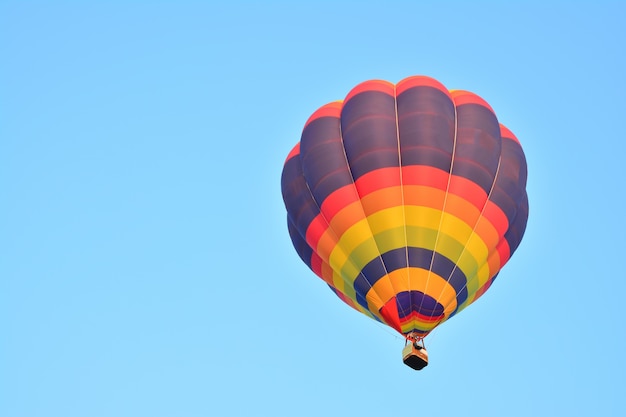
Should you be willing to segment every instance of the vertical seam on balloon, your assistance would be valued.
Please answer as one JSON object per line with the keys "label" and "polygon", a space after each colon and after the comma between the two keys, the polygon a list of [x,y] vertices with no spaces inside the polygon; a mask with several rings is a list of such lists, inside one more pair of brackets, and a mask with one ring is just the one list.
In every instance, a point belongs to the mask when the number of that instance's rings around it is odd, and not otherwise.
{"label": "vertical seam on balloon", "polygon": [[[305,184],[312,200],[315,204],[318,210],[319,214],[324,221],[328,227],[327,228],[332,234],[336,241],[339,242],[339,237],[332,228],[329,221],[324,215],[321,209],[321,206],[315,197],[304,174],[304,170],[302,168],[302,175]],[[354,283],[350,283],[348,279],[344,275],[337,271],[328,263],[328,264],[334,272],[339,274],[342,280],[348,287],[351,286],[354,288],[355,294],[358,293]],[[358,269],[354,263],[350,258],[344,251],[340,245],[337,246],[345,256],[348,261],[353,266],[355,270]],[[373,318],[384,319],[373,312],[368,307],[366,310]],[[345,155],[345,149],[343,146],[343,139],[341,133],[341,122],[339,124],[339,132],[342,145],[342,148],[344,148],[344,157]],[[367,302],[367,293],[361,294]],[[301,166],[303,158],[301,154],[299,157]],[[360,306],[357,300],[352,300],[355,301],[355,305]],[[314,248],[310,248],[316,253],[318,251]],[[365,277],[360,270],[359,275]],[[365,281],[369,284],[366,278]],[[348,164],[348,171],[350,168]],[[306,237],[304,236],[305,240],[306,242]],[[352,178],[352,173],[350,172]],[[371,284],[370,287],[371,290]]]}
{"label": "vertical seam on balloon", "polygon": [[[486,260],[481,264],[477,268],[477,272],[486,264],[488,264],[493,254],[498,252],[498,245],[503,241],[501,240],[506,240],[506,235],[517,218],[520,212],[518,204],[515,209],[515,214],[508,223],[508,227],[502,237],[493,247],[488,253]],[[492,273],[490,270],[490,276],[485,284],[494,278],[499,273],[501,269],[504,265],[500,259],[500,268]],[[473,303],[477,299],[475,299],[468,303],[464,301],[463,309]],[[477,274],[472,277],[473,278],[468,280],[467,285],[468,283],[479,276]],[[458,313],[461,306],[458,306],[454,313],[454,314]],[[508,259],[512,256],[512,252],[511,252]],[[480,290],[481,286],[478,290]]]}
{"label": "vertical seam on balloon", "polygon": [[[356,194],[359,198],[359,202],[364,218],[367,222],[370,233],[373,239],[373,233],[361,202],[361,197],[356,186],[353,173],[349,163],[344,141],[342,128],[341,117],[345,103],[343,103],[341,107],[341,112],[339,118],[339,133],[340,141],[344,156],[344,160],[352,181],[352,185]],[[363,272],[361,267],[359,270],[359,275],[363,277],[365,282],[369,285],[369,290],[362,296],[368,305],[368,310],[371,314],[381,318],[385,322],[387,321],[377,309],[376,313],[369,310],[369,302],[367,299],[367,294],[371,291],[373,287]],[[385,269],[386,274],[387,270],[382,259],[379,248],[374,239],[381,263]],[[355,285],[356,281],[356,277],[352,285],[356,293],[357,290]],[[350,259],[350,255],[345,258]],[[350,260],[353,265],[355,264]],[[330,230],[330,223],[329,228]]]}
{"label": "vertical seam on balloon", "polygon": [[[347,168],[352,180],[352,184],[356,193],[359,198],[359,203],[365,219],[367,223],[370,233],[376,247],[378,253],[378,257],[383,267],[386,275],[390,281],[390,284],[394,293],[397,294],[397,293],[389,276],[389,273],[385,264],[382,258],[382,254],[374,236],[374,234],[368,217],[365,212],[364,208],[362,204],[361,195],[355,183],[354,176],[348,158],[344,142],[341,120],[341,114],[339,127],[340,141],[342,147]],[[374,288],[370,283],[366,276],[362,272],[362,268],[360,271],[360,275],[363,276],[366,282],[370,287],[367,293]],[[342,112],[345,105],[343,102],[342,107]],[[367,296],[364,296],[365,300],[367,301]],[[382,298],[380,302],[383,302]]]}
{"label": "vertical seam on balloon", "polygon": [[[458,128],[458,116],[456,103],[452,100],[454,108],[454,129],[453,146],[450,167],[446,189],[438,227],[428,272],[424,289],[424,294],[420,302],[419,311],[421,311],[424,299],[428,292],[428,287],[434,263],[434,259],[437,252],[437,248],[439,240],[439,236],[443,222],[443,220],[447,203],[449,188],[451,183],[452,173],[456,155],[456,151]],[[435,326],[435,327],[444,321],[440,320]]]}
{"label": "vertical seam on balloon", "polygon": [[[336,241],[339,242],[339,237],[335,232],[330,225],[330,223],[323,213],[320,205],[315,198],[310,188],[308,183],[305,177],[305,184],[313,202],[314,202],[322,219],[323,219],[328,227],[327,228],[332,234]],[[357,294],[357,291],[353,284],[351,284],[347,278],[344,275],[337,271],[328,263],[328,264],[335,273],[338,273],[344,283],[348,286],[353,285],[352,286]],[[357,270],[356,266],[339,245],[337,246],[345,256],[345,257]],[[374,314],[368,308],[366,309],[372,317],[379,317]],[[355,300],[355,305],[360,306],[360,304]],[[316,254],[317,254],[317,250],[311,248]],[[362,294],[363,298],[366,298],[366,294]],[[338,291],[336,287],[335,290]],[[362,275],[362,273],[359,274]]]}
{"label": "vertical seam on balloon", "polygon": [[[412,297],[410,271],[411,271],[409,263],[407,226],[406,219],[406,211],[403,175],[403,168],[401,146],[399,126],[399,122],[397,92],[397,84],[394,84],[394,104],[397,142],[398,150],[399,173],[400,179],[400,186],[402,210],[403,217],[404,233],[405,260],[406,268],[406,282],[410,300],[409,313],[410,314],[414,311]],[[403,315],[406,315],[406,311],[402,308]]]}
{"label": "vertical seam on balloon", "polygon": [[[483,217],[484,212],[491,198],[499,174],[502,161],[502,149],[501,147],[497,168],[487,197],[479,215],[473,227],[470,235],[462,246],[462,250],[457,259],[453,261],[454,265],[453,269],[446,281],[449,282],[452,276],[458,267],[457,263],[461,258],[465,252],[467,247],[467,244],[472,238],[475,235],[476,227]],[[488,262],[491,252],[488,252],[485,262],[477,267],[475,274],[471,277],[466,277],[466,281],[464,286],[459,290],[462,291],[466,288],[470,282],[478,277],[478,273],[482,267]],[[443,293],[443,292],[436,298],[438,303]],[[460,306],[458,304],[455,310],[454,315]]]}

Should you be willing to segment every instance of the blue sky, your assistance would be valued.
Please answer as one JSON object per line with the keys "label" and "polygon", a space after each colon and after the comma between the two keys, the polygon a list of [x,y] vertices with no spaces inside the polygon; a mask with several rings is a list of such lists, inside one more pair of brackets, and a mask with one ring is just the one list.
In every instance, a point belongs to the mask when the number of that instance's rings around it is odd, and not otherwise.
{"label": "blue sky", "polygon": [[[624,121],[626,6],[619,2],[540,2],[525,4],[486,2],[229,2],[69,2],[3,1],[0,10],[0,415],[9,417],[60,416],[373,416],[415,413],[432,416],[622,416],[621,398],[626,386],[626,332],[623,307],[626,286],[622,261],[626,223],[623,216]],[[418,374],[401,363],[403,338],[345,306],[300,261],[289,241],[280,189],[281,167],[309,115],[322,104],[342,98],[357,82],[377,78],[394,82],[415,74],[432,76],[451,89],[466,89],[481,95],[522,142],[528,160],[530,213],[525,239],[488,294],[438,329],[427,339],[431,364]]]}

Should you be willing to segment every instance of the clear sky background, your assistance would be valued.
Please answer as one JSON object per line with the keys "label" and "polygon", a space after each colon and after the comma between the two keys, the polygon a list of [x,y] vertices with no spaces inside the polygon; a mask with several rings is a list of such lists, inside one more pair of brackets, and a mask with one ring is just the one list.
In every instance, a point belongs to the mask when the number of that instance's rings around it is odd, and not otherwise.
{"label": "clear sky background", "polygon": [[[502,2],[249,2],[160,1],[156,2],[4,1],[0,5],[0,417],[382,416],[621,416],[626,385],[624,221],[626,2]],[[528,160],[530,213],[525,239],[488,294],[426,338],[432,363],[417,373],[401,363],[402,337],[345,306],[299,259],[289,240],[280,188],[281,167],[309,115],[319,106],[344,97],[357,82],[377,78],[394,82],[418,73],[436,78],[450,89],[466,89],[481,95],[522,142]]]}

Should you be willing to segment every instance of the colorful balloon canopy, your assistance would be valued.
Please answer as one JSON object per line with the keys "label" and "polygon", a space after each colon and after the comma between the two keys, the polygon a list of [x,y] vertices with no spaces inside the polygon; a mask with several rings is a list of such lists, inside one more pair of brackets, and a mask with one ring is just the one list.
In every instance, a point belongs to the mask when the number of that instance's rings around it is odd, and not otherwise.
{"label": "colorful balloon canopy", "polygon": [[413,76],[395,84],[378,80],[367,81],[355,87],[344,100],[330,103],[316,110],[306,123],[300,141],[287,156],[282,175],[282,192],[288,215],[288,228],[295,249],[309,268],[325,281],[340,299],[356,310],[395,329],[402,334],[422,337],[479,298],[492,284],[500,270],[520,244],[527,223],[528,203],[526,188],[527,167],[521,145],[512,132],[499,123],[491,107],[480,97],[467,91],[449,90],[436,80],[423,76]]}

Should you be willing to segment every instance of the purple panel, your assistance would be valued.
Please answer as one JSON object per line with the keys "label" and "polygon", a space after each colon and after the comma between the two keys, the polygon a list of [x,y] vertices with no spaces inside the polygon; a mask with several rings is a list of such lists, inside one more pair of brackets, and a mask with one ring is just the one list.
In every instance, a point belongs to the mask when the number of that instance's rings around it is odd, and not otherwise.
{"label": "purple panel", "polygon": [[454,104],[450,98],[438,89],[426,86],[420,86],[408,89],[398,96],[397,102],[402,164],[403,166],[414,165],[423,165],[436,167],[449,172],[451,163],[454,140],[455,122],[455,115]]}
{"label": "purple panel", "polygon": [[344,105],[341,115],[341,130],[345,151],[352,174],[355,181],[363,175],[376,169],[388,167],[399,167],[398,137],[397,139],[395,101],[394,97],[378,91],[367,91],[358,94],[349,99]]}

